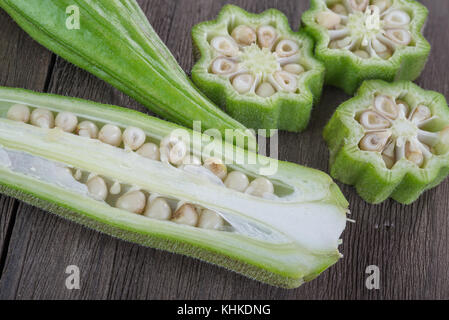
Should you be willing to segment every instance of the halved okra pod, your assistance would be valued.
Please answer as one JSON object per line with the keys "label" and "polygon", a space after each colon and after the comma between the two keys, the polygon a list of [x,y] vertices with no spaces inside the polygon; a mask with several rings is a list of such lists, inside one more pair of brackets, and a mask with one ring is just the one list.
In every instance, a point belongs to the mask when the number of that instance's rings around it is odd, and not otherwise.
{"label": "halved okra pod", "polygon": [[313,57],[313,41],[303,33],[292,32],[284,15],[273,8],[260,14],[251,14],[236,6],[225,5],[216,20],[200,23],[193,28],[192,33],[194,47],[199,60],[192,70],[192,79],[207,96],[225,109],[228,114],[249,127],[260,129],[270,129],[275,128],[293,131],[301,131],[308,125],[312,106],[320,97],[324,78],[324,66]]}
{"label": "halved okra pod", "polygon": [[331,155],[331,175],[342,182],[356,186],[358,192],[362,198],[371,203],[379,203],[390,197],[401,203],[408,204],[416,200],[424,191],[437,185],[449,174],[449,110],[444,96],[436,92],[423,90],[411,82],[402,81],[391,84],[381,81],[365,81],[356,96],[339,106],[324,131],[324,137],[329,146]]}
{"label": "halved okra pod", "polygon": [[[193,121],[201,121],[201,128],[205,130],[210,128],[219,129],[224,136],[225,129],[235,129],[235,136],[249,139],[247,146],[255,145],[254,135],[242,125],[222,111],[195,88],[168,49],[155,32],[135,0],[112,1],[108,0],[85,1],[77,0],[45,0],[39,1],[17,0],[0,0],[0,6],[27,32],[38,42],[70,62],[88,71],[119,89],[166,119],[192,128]],[[78,17],[80,23],[79,28],[74,28],[69,22]],[[78,16],[74,16],[77,11]]]}
{"label": "halved okra pod", "polygon": [[[2,192],[102,232],[143,245],[192,256],[222,266],[258,280],[282,287],[296,287],[305,281],[312,279],[340,258],[338,248],[340,235],[345,226],[348,203],[332,179],[323,172],[260,156],[201,134],[132,110],[54,95],[41,94],[19,89],[0,88],[0,188]],[[268,168],[273,174],[267,177],[263,172]]]}
{"label": "halved okra pod", "polygon": [[325,83],[339,87],[349,94],[353,94],[364,79],[379,79],[388,81],[399,80],[414,80],[419,76],[426,63],[430,50],[430,46],[421,33],[429,12],[426,7],[414,0],[311,0],[311,8],[303,14],[302,19],[305,29],[316,41],[315,56],[326,65],[326,74]]}

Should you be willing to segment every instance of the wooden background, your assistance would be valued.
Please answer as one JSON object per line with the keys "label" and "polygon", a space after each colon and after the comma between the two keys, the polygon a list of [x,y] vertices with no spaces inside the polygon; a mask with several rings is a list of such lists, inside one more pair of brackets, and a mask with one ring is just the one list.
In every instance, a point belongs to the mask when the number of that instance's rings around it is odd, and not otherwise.
{"label": "wooden background", "polygon": [[[426,193],[413,205],[405,206],[389,201],[377,206],[367,204],[358,197],[351,186],[340,186],[350,202],[353,217],[358,223],[348,225],[344,233],[341,250],[345,257],[317,279],[294,290],[286,290],[259,283],[223,269],[193,259],[124,242],[74,224],[8,197],[0,196],[0,298],[8,299],[372,299],[449,298],[449,181],[447,180],[437,188]],[[102,81],[56,56],[32,40],[0,8],[0,85],[53,93],[90,99],[95,101],[126,106],[146,112],[145,108]],[[189,30],[196,23],[214,18],[224,4],[231,1],[191,0],[141,0],[141,4],[151,23],[185,70],[189,71],[193,63]],[[323,127],[338,105],[349,97],[338,89],[326,87],[321,103],[315,107],[309,129],[302,134],[280,133],[280,159],[295,162],[328,172],[328,151],[321,136]],[[431,11],[425,34],[433,47],[428,65],[417,83],[425,88],[438,91],[449,97],[448,56],[449,0],[428,0],[422,1]],[[253,12],[260,12],[273,6],[287,14],[293,29],[298,29],[301,13],[308,8],[308,0],[244,0],[231,2]],[[66,266],[74,264],[81,270],[81,290],[69,290],[65,288]],[[367,290],[365,286],[365,270],[368,265],[377,265],[381,269],[380,290]]]}

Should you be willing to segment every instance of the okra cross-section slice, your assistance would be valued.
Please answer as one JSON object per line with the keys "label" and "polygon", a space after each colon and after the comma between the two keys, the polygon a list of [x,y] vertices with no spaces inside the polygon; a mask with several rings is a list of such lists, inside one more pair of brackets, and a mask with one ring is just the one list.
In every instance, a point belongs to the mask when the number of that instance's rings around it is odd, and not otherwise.
{"label": "okra cross-section slice", "polygon": [[203,92],[216,103],[224,108],[228,114],[250,128],[259,129],[271,129],[276,128],[291,131],[301,131],[308,125],[312,106],[320,97],[324,78],[324,66],[313,57],[313,41],[303,33],[292,32],[288,24],[287,18],[279,11],[271,9],[259,14],[251,14],[236,6],[225,5],[216,20],[200,23],[193,28],[192,33],[195,52],[199,60],[192,69],[192,79]]}
{"label": "okra cross-section slice", "polygon": [[[323,172],[260,156],[170,123],[127,109],[59,96],[35,93],[19,89],[0,88],[0,188],[2,192],[99,231],[143,245],[183,254],[216,264],[258,280],[282,287],[295,287],[315,277],[328,267],[337,262],[341,255],[338,251],[339,238],[345,226],[348,203],[332,179]],[[270,176],[264,175],[268,168],[275,168]]]}
{"label": "okra cross-section slice", "polygon": [[358,192],[362,198],[371,203],[379,203],[390,197],[403,204],[409,204],[416,200],[422,192],[439,184],[449,174],[449,109],[443,95],[433,91],[426,91],[411,82],[401,81],[391,84],[378,80],[365,81],[356,96],[340,105],[324,130],[324,137],[330,149],[331,159],[331,175],[342,182],[356,186]]}
{"label": "okra cross-section slice", "polygon": [[415,0],[311,0],[311,8],[303,14],[302,19],[305,29],[316,41],[315,56],[326,65],[326,74],[325,83],[339,87],[349,94],[353,94],[364,79],[379,79],[388,81],[401,80],[414,80],[419,76],[426,63],[431,47],[421,33],[428,15],[427,8]]}
{"label": "okra cross-section slice", "polygon": [[[88,71],[122,91],[165,119],[189,127],[193,127],[193,121],[201,121],[201,127],[203,131],[211,128],[220,130],[223,135],[226,129],[235,129],[235,136],[247,139],[247,147],[252,148],[255,143],[254,135],[242,125],[222,111],[194,87],[169,50],[155,32],[135,0],[100,0],[92,1],[70,0],[46,0],[38,1],[16,0],[0,0],[0,6],[34,39],[68,61]],[[79,26],[73,25],[74,20],[79,20]]]}

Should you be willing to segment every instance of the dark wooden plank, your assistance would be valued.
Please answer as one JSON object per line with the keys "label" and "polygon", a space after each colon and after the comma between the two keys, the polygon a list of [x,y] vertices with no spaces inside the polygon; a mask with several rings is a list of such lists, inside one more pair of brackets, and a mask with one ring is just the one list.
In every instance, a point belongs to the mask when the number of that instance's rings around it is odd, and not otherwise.
{"label": "dark wooden plank", "polygon": [[[51,60],[52,54],[30,39],[12,20],[2,9],[0,12],[0,37],[1,41],[0,50],[0,86],[24,87],[40,91],[44,90],[48,72],[51,65]],[[17,207],[19,202],[11,198],[1,195],[0,198],[0,278],[4,267],[7,254],[7,249]]]}
{"label": "dark wooden plank", "polygon": [[[81,227],[25,205],[21,204],[14,227],[4,273],[0,286],[0,298],[81,298],[144,299],[232,299],[304,299],[449,298],[449,278],[448,225],[447,216],[449,184],[446,180],[442,185],[424,195],[412,206],[403,206],[391,201],[375,206],[363,202],[351,187],[340,185],[351,204],[352,216],[358,223],[349,224],[343,236],[342,251],[345,257],[340,262],[317,279],[295,290],[285,290],[258,283],[222,269],[192,259],[123,242]],[[214,18],[225,1],[169,1],[153,0],[142,4],[151,22],[186,71],[193,65],[189,33],[192,25],[200,21]],[[315,107],[309,129],[302,134],[280,133],[280,158],[328,171],[327,149],[321,136],[322,129],[338,104],[349,97],[334,88],[326,88],[321,103]],[[106,84],[58,58],[56,62],[49,89],[53,92],[127,106],[144,111],[142,107]],[[449,82],[444,70],[447,60],[448,43],[442,40],[441,30],[448,30],[449,22],[445,15],[449,8],[449,3],[443,0],[431,1],[422,1],[430,8],[431,16],[425,33],[433,48],[429,64],[418,82],[421,86],[449,95]],[[272,6],[287,14],[294,29],[298,27],[300,14],[308,5],[308,1],[269,1],[231,1],[250,11],[259,12]],[[65,267],[70,264],[76,264],[81,270],[81,289],[69,291],[64,287]],[[365,288],[365,270],[368,265],[378,265],[381,272],[381,289],[370,291]]]}

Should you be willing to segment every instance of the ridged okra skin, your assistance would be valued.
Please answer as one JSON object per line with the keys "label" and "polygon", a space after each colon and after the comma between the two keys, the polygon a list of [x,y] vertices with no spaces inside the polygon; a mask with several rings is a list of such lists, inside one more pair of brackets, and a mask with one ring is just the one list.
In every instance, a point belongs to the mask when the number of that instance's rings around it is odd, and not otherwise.
{"label": "ridged okra skin", "polygon": [[[303,29],[316,40],[315,53],[316,58],[323,62],[326,68],[325,84],[333,85],[342,89],[348,94],[353,94],[364,80],[379,79],[387,81],[414,80],[420,75],[427,61],[430,51],[430,45],[422,34],[428,14],[428,10],[425,6],[414,0],[311,0],[311,8],[302,15]],[[358,6],[355,10],[351,5]]]}
{"label": "ridged okra skin", "polygon": [[[237,133],[253,141],[253,135],[246,131],[245,127],[223,112],[195,88],[168,49],[155,32],[135,0],[116,1],[105,0],[91,1],[53,0],[17,1],[1,0],[0,5],[28,34],[41,44],[70,62],[84,69],[109,83],[138,101],[151,110],[166,119],[191,128],[193,121],[201,121],[202,129],[217,128],[223,133],[225,129],[239,129]],[[66,24],[75,12],[75,7],[79,10],[80,29],[69,28]]]}
{"label": "ridged okra skin", "polygon": [[[313,57],[313,41],[304,33],[293,32],[290,28],[286,16],[278,10],[271,9],[259,14],[253,14],[233,5],[225,5],[215,20],[200,23],[193,28],[192,35],[195,54],[198,60],[192,70],[192,78],[196,85],[213,101],[224,108],[227,113],[248,127],[256,129],[279,129],[291,131],[303,131],[309,122],[312,106],[320,99],[324,78],[324,66]],[[230,70],[214,70],[217,63],[232,63]],[[225,52],[219,48],[219,40],[226,45],[230,45],[236,52]],[[264,42],[264,32],[271,33],[274,39]],[[234,65],[237,70],[232,70]]]}
{"label": "ridged okra skin", "polygon": [[330,164],[332,177],[345,183],[356,187],[358,193],[365,201],[376,204],[382,202],[390,197],[403,204],[411,204],[425,191],[438,185],[449,173],[449,109],[444,96],[436,92],[424,90],[411,82],[401,81],[390,84],[379,80],[371,80],[363,83],[355,97],[345,102],[339,106],[324,130],[324,137],[330,149]]}
{"label": "ridged okra skin", "polygon": [[[317,276],[341,257],[338,251],[339,238],[345,226],[348,203],[332,179],[323,172],[260,156],[217,140],[214,156],[222,158],[229,172],[239,171],[252,180],[245,192],[235,190],[229,186],[227,178],[223,183],[205,169],[209,144],[204,144],[210,137],[202,136],[203,144],[187,143],[198,164],[181,163],[173,164],[182,144],[176,144],[166,153],[164,141],[171,141],[174,132],[195,136],[192,131],[129,109],[95,103],[79,99],[38,93],[20,89],[0,88],[0,178],[1,192],[86,226],[124,240],[197,258],[276,286],[293,288]],[[134,148],[132,144],[139,140],[138,132],[143,132],[147,143],[160,144],[160,157],[150,158]],[[170,219],[152,211],[155,199],[164,199],[166,210],[176,202]],[[257,180],[270,180],[271,192],[257,196],[253,192]],[[115,137],[113,127],[123,132],[123,143],[114,143],[110,137]],[[278,168],[266,177],[261,170],[271,167]],[[252,162],[235,159],[258,159]],[[213,221],[209,220],[211,213],[216,215]],[[95,126],[102,129],[85,131]],[[214,175],[213,167],[208,167]],[[169,155],[168,161],[163,155]]]}

